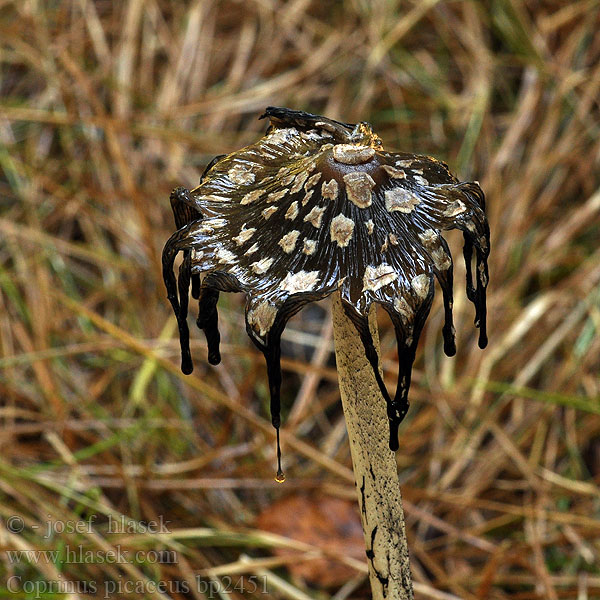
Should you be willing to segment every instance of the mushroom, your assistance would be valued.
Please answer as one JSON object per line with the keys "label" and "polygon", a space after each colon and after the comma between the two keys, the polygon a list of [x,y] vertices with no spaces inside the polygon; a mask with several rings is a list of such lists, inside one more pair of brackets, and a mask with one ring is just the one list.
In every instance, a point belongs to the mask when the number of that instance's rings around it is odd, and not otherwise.
{"label": "mushroom", "polygon": [[[368,123],[350,124],[287,108],[268,107],[262,117],[271,119],[266,135],[253,145],[211,161],[196,189],[177,188],[170,196],[177,229],[163,250],[163,267],[168,296],[178,320],[184,374],[192,371],[187,321],[189,285],[199,304],[198,327],[204,330],[208,345],[208,361],[214,365],[220,363],[217,302],[220,291],[246,292],[246,330],[266,358],[271,398],[271,420],[278,433],[280,425],[280,338],[288,319],[309,302],[322,299],[339,289],[343,309],[357,329],[387,407],[390,450],[398,449],[398,427],[409,407],[408,393],[416,346],[434,297],[434,276],[442,289],[445,310],[444,349],[448,356],[456,354],[452,316],[452,257],[440,230],[461,229],[465,238],[464,253],[467,270],[467,296],[476,306],[475,326],[480,328],[479,346],[487,345],[485,291],[488,279],[489,228],[484,213],[484,194],[477,183],[459,182],[449,171],[447,165],[428,156],[386,152]],[[395,395],[390,397],[378,368],[378,358],[368,326],[368,314],[371,303],[381,304],[389,315],[395,329],[399,360],[398,381]],[[184,252],[177,285],[173,270],[174,259],[180,250]],[[473,248],[476,255],[476,282],[474,287],[471,267]]]}
{"label": "mushroom", "polygon": [[[334,293],[334,334],[339,377],[358,487],[361,476],[361,510],[371,497],[392,496],[377,525],[368,525],[363,517],[372,581],[387,591],[390,576],[410,581],[396,468],[392,453],[378,455],[378,461],[387,461],[386,475],[376,476],[371,465],[358,468],[352,438],[361,434],[366,447],[387,419],[389,433],[386,446],[393,451],[398,449],[398,427],[409,409],[408,394],[418,340],[434,298],[434,278],[442,288],[445,316],[443,331],[445,354],[456,353],[452,316],[454,263],[441,230],[459,229],[463,232],[468,298],[475,304],[475,324],[479,329],[479,347],[487,345],[485,292],[488,281],[489,228],[484,212],[484,194],[477,183],[457,181],[444,163],[428,156],[387,152],[368,123],[350,124],[287,108],[268,107],[262,117],[271,120],[265,136],[254,144],[212,161],[195,189],[176,188],[170,196],[177,229],[163,250],[163,276],[179,329],[184,373],[192,372],[187,320],[189,289],[199,302],[198,326],[206,333],[209,363],[220,363],[217,303],[220,291],[246,292],[246,332],[266,357],[271,403],[271,418],[277,433],[278,482],[284,480],[279,439],[280,417],[280,338],[287,321],[306,304]],[[389,395],[380,370],[376,339],[369,324],[370,308],[378,303],[388,312],[395,330],[399,367],[395,395]],[[370,424],[349,423],[348,396],[354,396],[354,405],[384,398],[387,416],[369,416]],[[376,566],[376,550],[395,546],[405,548],[396,570],[387,558],[388,577],[382,574],[382,560]],[[387,485],[386,492],[365,491],[367,472],[371,470],[370,486]],[[177,253],[184,252],[177,280],[173,270]],[[355,376],[362,363],[371,374]],[[390,513],[398,513],[399,522],[389,525]],[[382,535],[382,523],[390,531]]]}

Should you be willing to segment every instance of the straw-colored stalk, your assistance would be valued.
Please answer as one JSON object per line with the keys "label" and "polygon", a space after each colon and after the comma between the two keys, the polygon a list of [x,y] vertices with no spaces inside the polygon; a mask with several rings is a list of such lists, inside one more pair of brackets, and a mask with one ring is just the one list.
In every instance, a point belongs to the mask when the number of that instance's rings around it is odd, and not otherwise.
{"label": "straw-colored stalk", "polygon": [[[367,556],[373,600],[408,600],[413,598],[413,593],[402,503],[395,456],[388,446],[389,429],[386,406],[365,353],[363,345],[356,329],[345,313],[337,292],[333,296],[333,324],[335,348],[340,391],[347,427]],[[373,304],[369,317],[369,323],[375,347],[379,353],[379,340]]]}

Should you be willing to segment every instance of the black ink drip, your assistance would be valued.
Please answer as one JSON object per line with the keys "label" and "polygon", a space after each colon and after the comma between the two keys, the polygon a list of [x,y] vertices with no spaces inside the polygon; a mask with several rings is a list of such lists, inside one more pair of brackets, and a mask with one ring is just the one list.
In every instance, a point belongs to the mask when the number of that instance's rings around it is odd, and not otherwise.
{"label": "black ink drip", "polygon": [[[179,273],[179,283],[176,279],[173,269],[175,258],[179,251],[179,241],[185,236],[188,225],[174,233],[164,247],[162,256],[163,278],[167,291],[167,296],[172,306],[178,325],[182,358],[181,367],[183,373],[190,374],[193,368],[189,344],[189,329],[187,323],[187,312],[190,277],[190,252],[184,252],[184,258]],[[181,299],[181,306],[178,296],[178,288]]]}
{"label": "black ink drip", "polygon": [[219,291],[209,288],[201,288],[199,296],[199,309],[197,323],[198,328],[204,331],[207,342],[208,350],[208,360],[211,365],[218,365],[221,361],[219,346],[220,344],[220,335],[218,327],[218,315],[217,304],[219,297]]}

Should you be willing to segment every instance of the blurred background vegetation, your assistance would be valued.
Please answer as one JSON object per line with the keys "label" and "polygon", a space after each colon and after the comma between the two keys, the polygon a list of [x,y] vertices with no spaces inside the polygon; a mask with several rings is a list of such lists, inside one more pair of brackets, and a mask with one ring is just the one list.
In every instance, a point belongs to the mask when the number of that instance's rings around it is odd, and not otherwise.
{"label": "blurred background vegetation", "polygon": [[[266,128],[257,118],[267,105],[289,106],[349,122],[370,121],[388,149],[436,155],[462,179],[477,179],[486,193],[492,234],[489,298],[490,346],[483,352],[476,347],[472,307],[465,301],[459,239],[449,235],[455,257],[457,357],[442,356],[441,299],[437,297],[417,355],[409,414],[402,425],[398,460],[417,598],[466,599],[600,598],[600,105],[600,6],[598,0],[463,0],[233,1],[168,2],[164,0],[2,0],[0,6],[0,592],[1,598],[369,598],[348,445],[337,388],[328,300],[307,308],[290,323],[284,337],[284,485],[274,483],[274,436],[269,419],[265,366],[245,335],[241,295],[222,295],[223,365],[208,367],[203,334],[193,333],[194,375],[181,375],[176,327],[161,278],[160,253],[174,226],[167,196],[175,185],[194,186],[209,159],[255,141]],[[381,315],[382,354],[389,385],[393,387],[397,360],[391,324]],[[14,555],[15,550],[53,550],[56,555]],[[109,551],[123,551],[129,560],[106,561]],[[68,551],[91,552],[77,562]],[[92,522],[75,532],[68,524]]]}

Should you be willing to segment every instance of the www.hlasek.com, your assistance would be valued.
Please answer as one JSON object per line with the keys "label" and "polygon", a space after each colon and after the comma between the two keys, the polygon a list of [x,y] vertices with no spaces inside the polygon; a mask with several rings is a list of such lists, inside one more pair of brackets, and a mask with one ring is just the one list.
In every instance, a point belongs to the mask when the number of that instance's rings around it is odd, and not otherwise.
{"label": "www.hlasek.com", "polygon": [[50,564],[119,564],[141,563],[162,564],[177,564],[177,552],[172,550],[141,550],[133,551],[123,548],[119,545],[113,546],[111,550],[94,550],[86,549],[83,545],[71,546],[67,545],[61,550],[7,550],[6,553],[11,564],[26,562],[33,564],[43,563]]}
{"label": "www.hlasek.com", "polygon": [[234,577],[224,576],[217,579],[208,580],[197,576],[192,583],[184,580],[170,581],[135,580],[121,576],[116,580],[99,582],[95,581],[79,581],[63,579],[60,574],[58,579],[52,580],[32,581],[13,574],[7,581],[7,588],[10,593],[17,594],[27,594],[29,598],[37,600],[56,594],[95,594],[102,593],[105,599],[113,598],[117,595],[130,594],[143,595],[156,593],[167,594],[183,594],[195,591],[210,599],[223,597],[223,595],[235,593],[262,594],[268,594],[267,575],[242,575]]}

